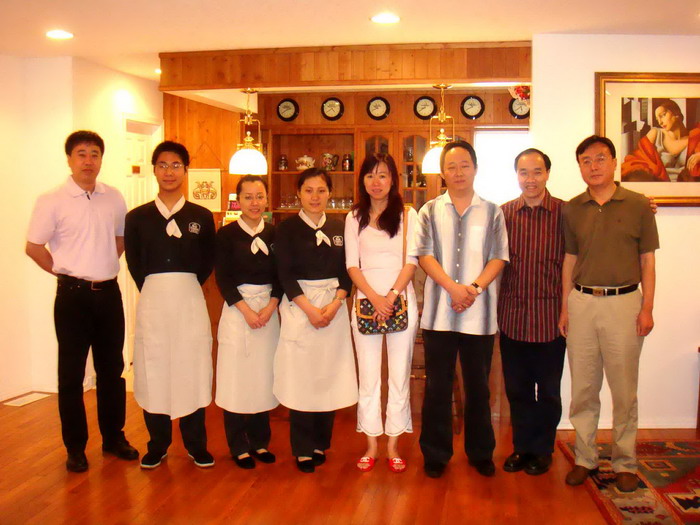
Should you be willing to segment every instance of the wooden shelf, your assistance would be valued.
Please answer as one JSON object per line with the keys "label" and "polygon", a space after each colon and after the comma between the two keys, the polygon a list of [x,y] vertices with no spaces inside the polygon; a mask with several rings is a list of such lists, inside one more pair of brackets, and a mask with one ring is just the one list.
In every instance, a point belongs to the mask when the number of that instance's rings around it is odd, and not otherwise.
{"label": "wooden shelf", "polygon": [[[298,175],[302,170],[284,170],[282,171],[276,170],[271,172],[271,174],[276,176],[293,175]],[[350,175],[354,176],[356,172],[352,171],[346,171],[335,170],[327,172],[331,175]]]}
{"label": "wooden shelf", "polygon": [[[300,208],[277,208],[272,210],[273,213],[280,214],[296,214],[300,212]],[[325,211],[326,214],[347,214],[350,210],[349,208],[345,209],[331,209],[327,208]]]}

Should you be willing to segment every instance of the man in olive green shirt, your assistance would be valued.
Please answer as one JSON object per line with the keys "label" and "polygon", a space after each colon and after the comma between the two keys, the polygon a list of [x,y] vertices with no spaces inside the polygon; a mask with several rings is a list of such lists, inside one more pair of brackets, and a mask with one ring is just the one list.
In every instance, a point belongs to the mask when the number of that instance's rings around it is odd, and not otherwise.
{"label": "man in olive green shirt", "polygon": [[635,446],[637,427],[637,390],[639,359],[644,337],[654,328],[652,315],[655,286],[655,250],[659,248],[658,234],[653,213],[645,196],[625,189],[613,180],[617,162],[614,145],[606,137],[590,136],[577,147],[576,154],[582,176],[588,187],[585,192],[571,200],[564,210],[565,254],[562,273],[563,299],[560,328],[567,341],[572,387],[570,418],[576,432],[576,464],[566,478],[568,485],[579,485],[599,467],[596,437],[600,408],[599,396],[604,371],[611,391],[613,404],[613,436],[612,463],[618,489],[625,492],[635,491],[638,485]]}

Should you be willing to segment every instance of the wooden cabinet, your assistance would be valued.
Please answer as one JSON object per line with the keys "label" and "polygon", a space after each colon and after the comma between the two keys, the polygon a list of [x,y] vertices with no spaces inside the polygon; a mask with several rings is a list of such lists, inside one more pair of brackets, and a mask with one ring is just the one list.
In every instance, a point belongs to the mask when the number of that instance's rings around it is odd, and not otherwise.
{"label": "wooden cabinet", "polygon": [[[334,129],[301,129],[299,130],[286,130],[282,133],[271,132],[269,136],[268,157],[270,172],[269,182],[270,186],[270,207],[276,219],[289,214],[298,213],[299,207],[296,184],[299,171],[295,160],[304,156],[314,158],[314,167],[323,167],[323,154],[329,154],[337,160],[335,166],[327,171],[331,174],[333,186],[326,213],[346,214],[354,201],[356,193],[355,184],[355,171],[341,171],[343,155],[353,155],[355,141],[354,130]],[[282,155],[286,156],[288,169],[279,170]]]}

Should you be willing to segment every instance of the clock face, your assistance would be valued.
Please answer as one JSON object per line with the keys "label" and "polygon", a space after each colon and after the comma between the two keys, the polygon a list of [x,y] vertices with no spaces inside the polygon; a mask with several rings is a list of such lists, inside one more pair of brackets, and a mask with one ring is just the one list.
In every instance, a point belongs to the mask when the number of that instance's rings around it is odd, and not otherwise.
{"label": "clock face", "polygon": [[419,118],[423,120],[427,120],[434,116],[437,111],[437,107],[435,101],[432,97],[427,96],[424,96],[417,98],[414,104],[414,114]]}
{"label": "clock face", "polygon": [[284,99],[278,104],[277,109],[277,113],[279,118],[284,121],[288,122],[296,119],[299,113],[299,107],[296,101],[288,98],[289,99]]}
{"label": "clock face", "polygon": [[528,117],[530,113],[530,109],[527,103],[521,100],[515,98],[510,101],[509,106],[509,110],[512,116],[517,119],[523,119]]}
{"label": "clock face", "polygon": [[390,104],[385,98],[381,97],[373,97],[368,103],[367,108],[367,112],[370,117],[375,120],[381,120],[387,117],[389,113],[390,109]]}
{"label": "clock face", "polygon": [[485,108],[484,102],[480,97],[473,95],[469,95],[463,99],[460,108],[462,113],[466,118],[471,119],[477,119],[483,115]]}
{"label": "clock face", "polygon": [[341,100],[334,97],[332,97],[327,99],[323,102],[321,107],[322,115],[327,119],[332,121],[340,119],[342,117],[344,110],[344,106]]}

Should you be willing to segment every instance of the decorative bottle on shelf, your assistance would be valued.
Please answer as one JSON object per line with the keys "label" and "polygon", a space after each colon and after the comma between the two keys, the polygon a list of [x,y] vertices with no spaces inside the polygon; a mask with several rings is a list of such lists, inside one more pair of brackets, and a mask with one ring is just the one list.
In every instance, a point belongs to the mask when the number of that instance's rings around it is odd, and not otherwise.
{"label": "decorative bottle on shelf", "polygon": [[286,155],[282,154],[279,158],[277,167],[278,171],[286,171],[288,168],[288,160]]}
{"label": "decorative bottle on shelf", "polygon": [[352,158],[350,154],[346,154],[343,156],[342,163],[342,171],[347,171],[345,172],[353,171],[353,163]]}

